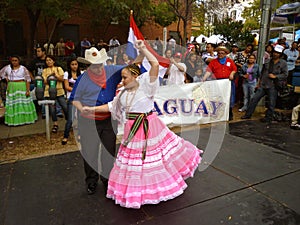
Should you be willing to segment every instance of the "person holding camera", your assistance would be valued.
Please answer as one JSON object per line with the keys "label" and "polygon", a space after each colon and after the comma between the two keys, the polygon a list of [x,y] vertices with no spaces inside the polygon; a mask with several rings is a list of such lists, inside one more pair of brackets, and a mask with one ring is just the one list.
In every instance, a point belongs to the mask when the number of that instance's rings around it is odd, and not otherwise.
{"label": "person holding camera", "polygon": [[242,66],[241,72],[240,76],[243,78],[243,82],[242,86],[243,88],[244,100],[243,107],[238,110],[241,112],[246,111],[251,98],[253,97],[257,83],[257,79],[260,75],[259,65],[257,64],[256,63],[256,58],[254,54],[251,54],[248,58],[247,62]]}

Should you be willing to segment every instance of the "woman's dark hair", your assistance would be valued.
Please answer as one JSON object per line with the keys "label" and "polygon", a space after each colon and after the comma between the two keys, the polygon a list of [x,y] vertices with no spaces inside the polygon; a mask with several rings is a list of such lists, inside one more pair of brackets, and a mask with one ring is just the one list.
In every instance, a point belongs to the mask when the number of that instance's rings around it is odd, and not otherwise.
{"label": "woman's dark hair", "polygon": [[250,56],[253,56],[256,60],[256,56],[254,54],[250,54],[248,58],[250,58]]}
{"label": "woman's dark hair", "polygon": [[206,46],[209,45],[214,48],[216,48],[216,44],[211,43],[207,43]]}
{"label": "woman's dark hair", "polygon": [[272,50],[270,51],[273,52],[274,48],[272,44],[268,44],[265,48],[265,51],[267,51],[267,48],[270,47],[271,47]]}
{"label": "woman's dark hair", "polygon": [[[78,62],[76,58],[70,58],[69,60],[68,58],[67,65],[68,79],[71,79],[72,77],[71,63],[74,61],[77,61],[77,64]],[[79,67],[79,64],[78,67],[78,68],[76,72],[78,78],[80,75],[81,75]]]}
{"label": "woman's dark hair", "polygon": [[[9,57],[9,60],[11,60],[11,58],[17,58],[19,62],[19,64],[21,64],[21,60],[20,56],[16,55],[13,55]],[[10,67],[13,68],[11,61],[10,63]]]}
{"label": "woman's dark hair", "polygon": [[127,69],[133,74],[139,76],[141,73],[139,66],[134,63],[132,64],[131,64],[125,67]]}
{"label": "woman's dark hair", "polygon": [[250,43],[248,43],[246,47],[251,46],[253,52],[254,48],[254,45]]}
{"label": "woman's dark hair", "polygon": [[53,60],[55,62],[56,62],[56,58],[55,57],[51,55],[47,55],[46,58],[46,59],[49,58]]}

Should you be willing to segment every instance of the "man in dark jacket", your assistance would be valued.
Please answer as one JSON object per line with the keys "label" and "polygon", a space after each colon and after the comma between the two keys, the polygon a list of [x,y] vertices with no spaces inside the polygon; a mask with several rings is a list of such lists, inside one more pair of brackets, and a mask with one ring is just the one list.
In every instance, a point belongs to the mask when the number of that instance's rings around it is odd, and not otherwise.
{"label": "man in dark jacket", "polygon": [[250,103],[244,116],[241,117],[241,119],[250,119],[257,105],[261,98],[267,95],[269,100],[268,108],[266,112],[265,117],[260,121],[271,123],[274,112],[278,93],[277,88],[278,84],[286,81],[288,74],[287,64],[285,60],[281,58],[283,53],[284,47],[280,45],[276,45],[272,54],[272,57],[269,62],[265,63],[263,66],[261,75],[258,82],[256,93],[250,101]]}

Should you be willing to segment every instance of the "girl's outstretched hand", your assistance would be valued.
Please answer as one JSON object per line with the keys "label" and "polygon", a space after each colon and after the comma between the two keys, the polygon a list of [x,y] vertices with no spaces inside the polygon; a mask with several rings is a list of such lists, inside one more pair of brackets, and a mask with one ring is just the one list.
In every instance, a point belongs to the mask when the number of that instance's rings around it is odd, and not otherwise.
{"label": "girl's outstretched hand", "polygon": [[139,50],[141,50],[146,47],[143,40],[137,40],[135,43],[135,47]]}

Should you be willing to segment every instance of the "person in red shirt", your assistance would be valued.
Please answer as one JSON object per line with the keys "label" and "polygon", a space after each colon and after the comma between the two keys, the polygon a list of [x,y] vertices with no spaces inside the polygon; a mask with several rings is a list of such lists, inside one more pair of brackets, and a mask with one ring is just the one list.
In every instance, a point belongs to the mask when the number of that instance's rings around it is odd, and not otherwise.
{"label": "person in red shirt", "polygon": [[70,57],[70,56],[72,57],[76,56],[74,54],[75,46],[73,41],[70,40],[72,39],[67,39],[66,43],[65,44],[65,56]]}
{"label": "person in red shirt", "polygon": [[226,56],[228,55],[230,51],[224,46],[220,46],[216,48],[217,54],[217,58],[212,60],[209,64],[204,75],[203,80],[204,81],[206,81],[208,77],[212,76],[216,79],[228,79],[232,81],[231,84],[231,92],[230,105],[229,116],[229,120],[233,119],[232,107],[233,108],[235,100],[235,86],[233,80],[234,80],[234,76],[237,71],[237,68],[233,60]]}

